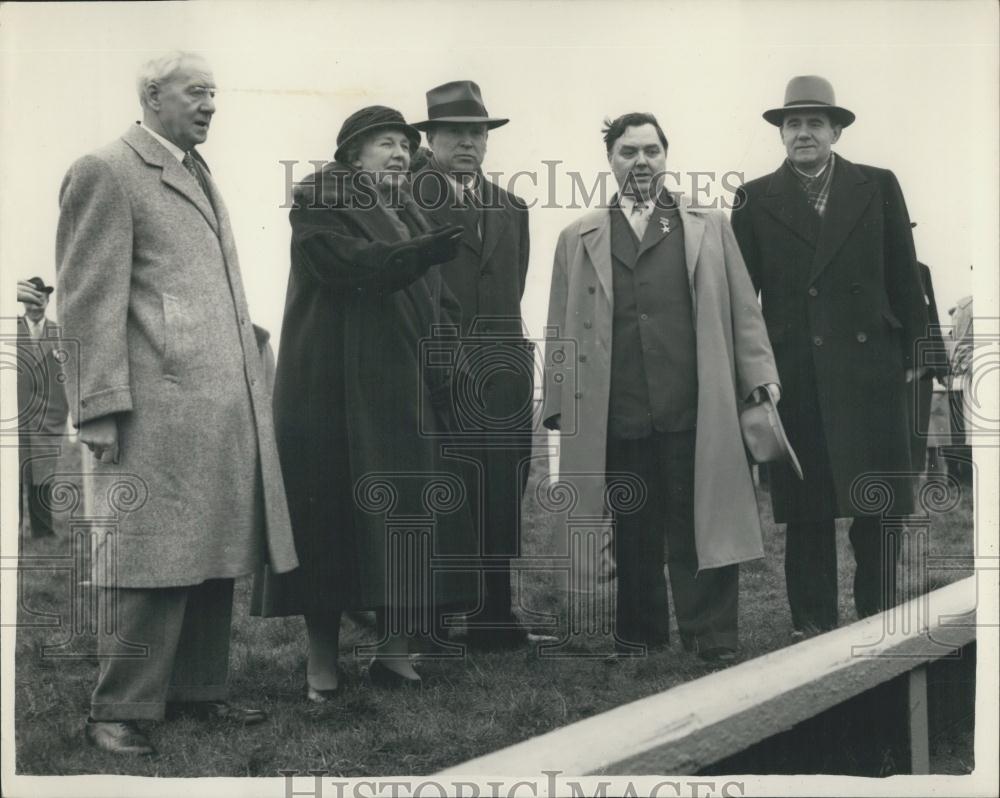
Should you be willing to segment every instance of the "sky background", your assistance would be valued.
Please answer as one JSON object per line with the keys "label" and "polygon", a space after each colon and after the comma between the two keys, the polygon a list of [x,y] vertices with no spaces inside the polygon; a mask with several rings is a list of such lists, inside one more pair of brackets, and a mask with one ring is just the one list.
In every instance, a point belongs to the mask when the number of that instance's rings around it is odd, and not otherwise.
{"label": "sky background", "polygon": [[[52,282],[60,180],[73,160],[121,135],[140,115],[135,89],[136,70],[146,59],[171,49],[199,50],[211,61],[219,88],[215,120],[203,152],[227,201],[254,320],[279,335],[289,263],[285,168],[280,161],[297,160],[296,179],[312,170],[306,160],[331,158],[340,122],[358,107],[377,103],[398,107],[411,122],[426,117],[425,90],[452,79],[477,80],[491,115],[511,117],[510,124],[490,134],[487,171],[538,173],[537,187],[522,177],[515,190],[528,201],[571,203],[572,170],[589,186],[607,166],[600,131],[603,118],[636,109],[655,112],[670,138],[668,170],[743,173],[748,180],[774,170],[785,156],[777,130],[760,119],[762,110],[782,104],[786,80],[797,74],[821,74],[833,82],[839,102],[858,115],[835,149],[852,161],[890,168],[898,175],[913,220],[918,256],[931,267],[943,322],[956,299],[976,291],[977,314],[996,315],[998,193],[997,6],[988,2],[490,2],[365,3],[5,4],[0,10],[0,270],[0,316],[20,313],[13,290],[16,278],[37,275]],[[538,207],[531,211],[532,254],[523,312],[531,334],[540,336],[546,310],[553,249],[559,231],[582,210]],[[559,160],[554,181],[544,161]]]}

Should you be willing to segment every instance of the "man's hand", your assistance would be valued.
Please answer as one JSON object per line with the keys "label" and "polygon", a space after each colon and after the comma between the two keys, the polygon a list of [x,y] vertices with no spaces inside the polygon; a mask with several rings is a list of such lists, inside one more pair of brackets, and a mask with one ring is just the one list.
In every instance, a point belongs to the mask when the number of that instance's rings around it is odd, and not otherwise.
{"label": "man's hand", "polygon": [[769,383],[756,387],[750,396],[751,401],[760,402],[765,401],[765,392],[770,395],[775,404],[779,403],[781,396],[780,385],[773,383]]}
{"label": "man's hand", "polygon": [[40,291],[30,282],[23,280],[19,280],[17,286],[17,301],[27,304],[38,306],[43,306],[45,303],[46,295]]}
{"label": "man's hand", "polygon": [[97,462],[119,464],[119,439],[117,420],[113,415],[99,418],[82,424],[79,429],[79,438],[93,453]]}
{"label": "man's hand", "polygon": [[914,381],[914,379],[919,380],[924,377],[928,370],[928,366],[922,366],[915,369],[911,368],[907,368],[905,372],[905,382],[910,383]]}

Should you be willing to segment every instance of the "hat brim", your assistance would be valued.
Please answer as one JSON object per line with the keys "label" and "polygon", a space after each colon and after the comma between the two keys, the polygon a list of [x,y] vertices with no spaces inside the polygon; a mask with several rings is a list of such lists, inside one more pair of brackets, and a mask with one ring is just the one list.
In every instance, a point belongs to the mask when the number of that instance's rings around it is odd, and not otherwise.
{"label": "hat brim", "polygon": [[839,124],[843,127],[847,127],[855,121],[856,117],[854,113],[842,107],[822,104],[800,104],[766,110],[762,115],[765,120],[775,126],[781,127],[784,117],[787,113],[811,110],[818,110],[827,113],[835,124]]}
{"label": "hat brim", "polygon": [[506,118],[474,117],[441,117],[429,120],[413,123],[413,126],[419,130],[426,132],[430,126],[437,124],[462,123],[475,124],[484,123],[488,129],[492,129],[500,127],[507,124],[510,120]]}
{"label": "hat brim", "polygon": [[364,136],[381,129],[386,129],[402,131],[406,136],[411,146],[411,156],[419,148],[421,139],[420,131],[413,125],[396,122],[379,122],[360,129],[343,141],[337,148],[334,154],[334,160],[344,163],[343,158],[344,153],[349,144]]}

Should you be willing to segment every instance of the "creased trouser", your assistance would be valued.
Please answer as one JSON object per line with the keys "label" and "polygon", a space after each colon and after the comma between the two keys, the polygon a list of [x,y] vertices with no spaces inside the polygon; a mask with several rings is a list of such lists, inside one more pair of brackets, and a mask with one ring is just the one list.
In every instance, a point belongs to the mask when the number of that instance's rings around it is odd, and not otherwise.
{"label": "creased trouser", "polygon": [[162,720],[166,701],[197,701],[220,700],[225,697],[228,671],[233,591],[233,579],[214,579],[195,586],[145,589],[103,588],[98,599],[98,655],[100,659],[100,674],[91,701],[91,717],[97,720]]}
{"label": "creased trouser", "polygon": [[646,502],[633,512],[615,514],[615,553],[617,584],[616,637],[622,642],[654,645],[668,641],[668,603],[663,569],[665,541],[668,568],[681,642],[687,650],[708,650],[719,647],[736,648],[738,641],[738,565],[698,571],[694,516],[694,478],[695,430],[655,434],[638,440],[607,439],[607,473],[634,473],[646,486]]}

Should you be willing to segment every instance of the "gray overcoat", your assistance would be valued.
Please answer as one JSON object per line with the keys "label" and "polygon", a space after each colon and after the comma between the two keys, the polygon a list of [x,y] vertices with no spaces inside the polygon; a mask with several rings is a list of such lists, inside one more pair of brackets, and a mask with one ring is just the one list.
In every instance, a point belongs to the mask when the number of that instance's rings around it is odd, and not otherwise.
{"label": "gray overcoat", "polygon": [[71,408],[77,411],[76,425],[111,414],[118,417],[121,452],[119,465],[96,464],[88,486],[88,514],[107,518],[106,533],[96,535],[94,583],[134,588],[194,585],[211,578],[237,577],[252,572],[266,555],[273,570],[283,573],[297,565],[272,424],[270,402],[241,280],[235,245],[222,197],[209,176],[209,196],[171,153],[137,124],[111,145],[72,164],[61,188],[57,249],[59,316],[66,337],[80,341],[80,359],[66,363]]}

